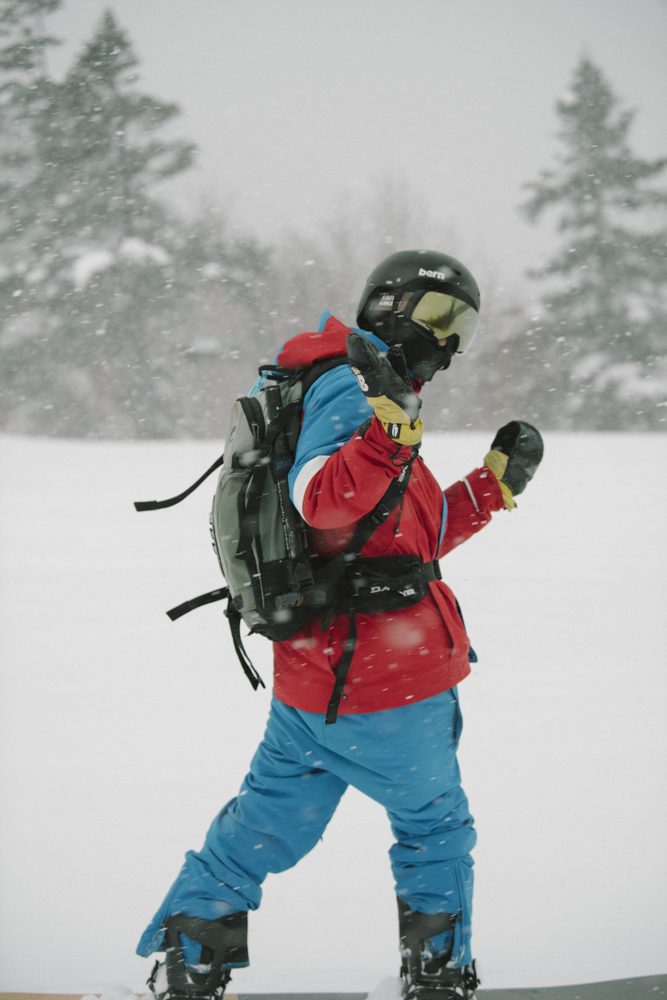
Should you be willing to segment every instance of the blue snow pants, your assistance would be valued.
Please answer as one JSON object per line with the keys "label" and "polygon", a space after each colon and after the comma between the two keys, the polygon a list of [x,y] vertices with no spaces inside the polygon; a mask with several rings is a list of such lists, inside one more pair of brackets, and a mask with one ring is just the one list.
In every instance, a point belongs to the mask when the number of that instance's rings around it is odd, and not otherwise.
{"label": "blue snow pants", "polygon": [[[324,714],[307,713],[273,700],[266,731],[237,797],[231,800],[213,821],[201,852],[188,852],[181,872],[143,935],[136,951],[145,957],[161,949],[164,921],[176,913],[211,920],[234,912],[257,909],[261,900],[261,885],[268,874],[288,870],[316,846],[348,785],[354,786],[386,808],[395,840],[389,852],[397,893],[415,912],[457,914],[452,955],[454,964],[465,965],[471,961],[470,944],[473,877],[471,851],[477,837],[461,785],[456,753],[462,722],[455,688],[425,700],[376,713],[340,715],[335,725],[326,726]],[[450,948],[452,931],[430,943],[434,954]],[[185,962],[197,964],[200,946],[185,941]]]}

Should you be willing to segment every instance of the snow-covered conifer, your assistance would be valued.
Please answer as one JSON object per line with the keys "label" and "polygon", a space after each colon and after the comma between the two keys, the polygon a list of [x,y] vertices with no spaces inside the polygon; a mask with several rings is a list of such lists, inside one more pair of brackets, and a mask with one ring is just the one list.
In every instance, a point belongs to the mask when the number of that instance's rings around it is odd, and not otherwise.
{"label": "snow-covered conifer", "polygon": [[563,415],[573,426],[593,428],[664,427],[665,410],[659,406],[667,397],[667,369],[664,364],[664,332],[667,319],[667,231],[664,220],[667,193],[654,184],[667,168],[667,157],[647,161],[633,154],[628,138],[635,112],[622,109],[607,80],[588,57],[582,58],[574,74],[571,99],[557,102],[562,150],[557,169],[542,172],[539,178],[527,185],[532,194],[522,209],[534,221],[550,208],[558,210],[558,231],[563,234],[561,248],[542,270],[531,275],[550,280],[545,300],[546,318],[536,339],[549,347],[554,372],[545,374],[548,381],[560,370],[559,397]]}

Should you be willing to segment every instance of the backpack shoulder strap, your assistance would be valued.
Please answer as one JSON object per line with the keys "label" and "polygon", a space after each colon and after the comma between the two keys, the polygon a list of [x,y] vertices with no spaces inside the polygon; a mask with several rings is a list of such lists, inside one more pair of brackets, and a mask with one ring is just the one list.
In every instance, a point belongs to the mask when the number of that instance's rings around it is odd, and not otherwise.
{"label": "backpack shoulder strap", "polygon": [[[317,574],[318,583],[326,587],[334,586],[342,581],[342,577],[346,567],[358,557],[363,547],[380,525],[384,523],[389,515],[400,503],[407,488],[414,460],[419,450],[413,447],[412,455],[397,478],[393,478],[383,496],[373,509],[358,522],[354,535],[346,549],[328,562]],[[336,596],[328,606],[328,608],[321,625],[322,633],[326,630],[336,610]]]}
{"label": "backpack shoulder strap", "polygon": [[357,556],[377,528],[384,523],[389,515],[400,503],[407,489],[411,474],[413,463],[418,453],[418,448],[413,448],[411,457],[403,467],[399,475],[393,478],[385,493],[373,510],[358,522],[354,535],[345,553],[348,557],[352,555]]}
{"label": "backpack shoulder strap", "polygon": [[304,398],[307,392],[312,386],[317,379],[330,370],[348,363],[347,354],[335,356],[318,361],[304,370],[304,374],[301,378],[302,388],[302,398]]}

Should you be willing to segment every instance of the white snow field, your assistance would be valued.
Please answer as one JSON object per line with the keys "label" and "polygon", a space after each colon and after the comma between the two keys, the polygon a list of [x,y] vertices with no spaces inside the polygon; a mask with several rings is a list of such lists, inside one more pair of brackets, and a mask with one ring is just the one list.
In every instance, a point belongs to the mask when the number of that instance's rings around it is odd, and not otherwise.
{"label": "white snow field", "polygon": [[[172,624],[163,611],[220,583],[206,525],[213,479],[180,506],[156,513],[135,513],[131,501],[170,497],[194,481],[222,450],[219,442],[97,443],[7,437],[0,439],[2,558],[2,990],[86,993],[120,981],[140,992],[152,963],[133,954],[137,940],[180,867],[184,850],[199,847],[213,814],[234,794],[263,731],[270,693],[252,691],[236,660],[220,605],[206,607]],[[442,562],[443,574],[460,599],[480,664],[460,687],[465,723],[460,758],[478,830],[474,944],[487,988],[559,985],[664,973],[665,953],[665,717],[667,436],[627,434],[547,435],[545,463],[512,514],[498,513],[486,530]],[[366,991],[398,970],[395,903],[388,860],[389,826],[381,807],[349,789],[323,840],[294,870],[267,879],[263,907],[250,916],[252,968],[234,974],[232,992]],[[492,436],[473,433],[427,436],[423,453],[445,486],[481,462]],[[265,679],[270,680],[270,645],[254,637],[247,647]]]}

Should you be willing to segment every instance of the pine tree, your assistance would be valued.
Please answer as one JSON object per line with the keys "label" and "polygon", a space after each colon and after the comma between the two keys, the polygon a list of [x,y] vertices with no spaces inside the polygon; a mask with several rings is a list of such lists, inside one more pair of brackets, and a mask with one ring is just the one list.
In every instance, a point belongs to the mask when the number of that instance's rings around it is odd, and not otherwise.
{"label": "pine tree", "polygon": [[3,0],[0,4],[0,38],[4,44],[0,50],[0,70],[11,74],[11,79],[3,88],[3,92],[13,84],[30,82],[39,71],[44,75],[44,54],[48,46],[58,44],[56,39],[44,33],[43,20],[45,16],[54,12],[62,5],[62,0]]}
{"label": "pine tree", "polygon": [[179,242],[177,228],[153,193],[154,182],[186,168],[193,148],[181,142],[164,143],[154,133],[177,113],[177,109],[134,92],[132,71],[137,64],[128,40],[107,11],[96,33],[61,84],[41,75],[28,87],[14,87],[13,110],[27,127],[26,171],[19,183],[14,179],[10,217],[11,230],[1,242],[14,298],[19,300],[4,335],[3,370],[9,374],[5,405],[23,402],[21,429],[51,433],[131,435],[148,407],[159,434],[167,432],[169,422],[154,397],[146,339],[149,315],[172,288],[173,247]]}
{"label": "pine tree", "polygon": [[652,184],[667,168],[667,156],[650,161],[633,156],[628,139],[635,112],[619,109],[619,102],[599,69],[585,56],[574,73],[571,100],[557,102],[564,151],[557,170],[542,172],[539,179],[527,185],[533,194],[522,209],[533,222],[549,207],[559,210],[558,230],[566,237],[561,249],[542,271],[531,276],[554,279],[544,301],[546,317],[536,334],[551,370],[545,377],[556,385],[563,426],[597,428],[664,427],[667,374],[664,363],[664,339],[667,317],[667,231],[658,214],[667,204],[667,194]]}
{"label": "pine tree", "polygon": [[62,82],[57,84],[46,75],[44,52],[54,41],[41,31],[40,18],[57,7],[61,0],[0,0],[0,71],[5,77],[0,89],[0,271],[0,414],[3,426],[14,432],[103,437],[221,436],[225,431],[230,400],[254,378],[255,354],[266,352],[258,313],[268,256],[250,240],[230,236],[219,213],[210,209],[188,225],[156,198],[157,183],[188,168],[194,147],[160,138],[160,128],[173,119],[179,109],[136,91],[136,59],[127,38],[109,12]]}

